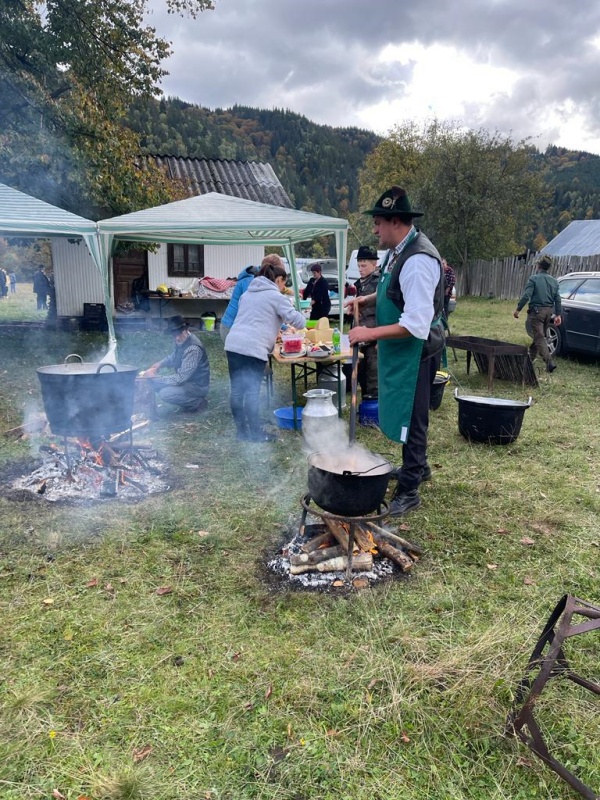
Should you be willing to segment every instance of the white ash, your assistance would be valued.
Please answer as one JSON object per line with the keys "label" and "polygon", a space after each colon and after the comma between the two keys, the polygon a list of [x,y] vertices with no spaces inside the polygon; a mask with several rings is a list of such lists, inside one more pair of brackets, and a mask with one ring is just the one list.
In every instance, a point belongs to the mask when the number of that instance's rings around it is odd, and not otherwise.
{"label": "white ash", "polygon": [[[147,495],[165,492],[171,487],[163,475],[165,468],[155,451],[143,452],[145,464],[135,463],[135,459],[130,459],[126,466],[104,466],[96,463],[97,457],[94,451],[82,451],[80,456],[74,449],[70,453],[70,470],[64,454],[59,452],[45,456],[42,464],[27,475],[19,477],[10,486],[11,490],[30,493],[33,498],[42,498],[49,502],[66,501],[92,501],[104,499],[117,499],[125,501],[137,501]],[[134,481],[139,487],[127,481]]]}

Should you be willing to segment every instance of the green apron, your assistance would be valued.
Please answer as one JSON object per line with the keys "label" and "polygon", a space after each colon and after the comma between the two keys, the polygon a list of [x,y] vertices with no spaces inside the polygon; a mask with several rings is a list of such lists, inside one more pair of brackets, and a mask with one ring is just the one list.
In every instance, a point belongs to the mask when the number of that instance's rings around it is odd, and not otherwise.
{"label": "green apron", "polygon": [[[378,349],[379,419],[380,430],[390,439],[403,444],[407,441],[421,357],[424,341],[410,335],[399,339],[380,339],[377,344]],[[376,317],[378,326],[397,324],[401,311],[397,305],[385,295],[391,276],[391,272],[386,272],[383,267],[377,290]]]}

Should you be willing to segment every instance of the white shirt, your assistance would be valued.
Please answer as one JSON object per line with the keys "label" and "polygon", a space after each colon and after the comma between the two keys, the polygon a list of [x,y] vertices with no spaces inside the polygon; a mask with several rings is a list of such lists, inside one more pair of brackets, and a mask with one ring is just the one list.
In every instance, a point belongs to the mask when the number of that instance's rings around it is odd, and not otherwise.
{"label": "white shirt", "polygon": [[[440,279],[440,265],[436,259],[425,254],[417,254],[408,258],[402,268],[399,278],[399,283],[404,299],[404,310],[399,318],[399,324],[406,329],[416,338],[427,340],[431,324],[434,318],[434,305],[435,291]],[[393,249],[393,255],[398,255],[402,250],[413,229],[412,227],[410,233]]]}

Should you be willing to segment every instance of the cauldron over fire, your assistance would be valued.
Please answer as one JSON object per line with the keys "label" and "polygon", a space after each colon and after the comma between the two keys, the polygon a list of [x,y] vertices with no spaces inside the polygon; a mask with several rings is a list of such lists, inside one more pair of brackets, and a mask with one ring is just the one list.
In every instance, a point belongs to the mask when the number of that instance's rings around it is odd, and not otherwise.
{"label": "cauldron over fire", "polygon": [[59,436],[96,439],[130,428],[133,411],[135,379],[137,375],[137,368],[129,365],[116,365],[108,363],[84,362],[78,354],[67,355],[64,364],[39,367],[37,371],[41,386],[44,408],[52,433]]}

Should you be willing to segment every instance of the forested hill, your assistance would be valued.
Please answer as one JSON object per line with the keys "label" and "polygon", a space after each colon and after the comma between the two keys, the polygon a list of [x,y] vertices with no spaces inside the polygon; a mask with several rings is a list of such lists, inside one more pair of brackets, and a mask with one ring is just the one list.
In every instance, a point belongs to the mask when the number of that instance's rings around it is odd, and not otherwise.
{"label": "forested hill", "polygon": [[245,160],[260,160],[271,164],[290,198],[294,207],[327,215],[344,216],[356,209],[358,200],[358,173],[367,154],[373,150],[381,139],[372,132],[355,128],[334,128],[313,123],[305,117],[287,110],[263,110],[240,106],[225,110],[211,110],[184,102],[176,98],[160,101],[138,102],[130,108],[129,126],[141,135],[143,152],[167,155]]}
{"label": "forested hill", "polygon": [[[305,117],[287,110],[263,110],[242,106],[212,110],[184,102],[176,97],[158,101],[137,102],[130,108],[128,125],[140,134],[144,152],[167,155],[264,161],[271,164],[296,208],[334,216],[344,216],[358,209],[358,174],[366,157],[382,139],[372,132],[355,128],[334,128],[313,123]],[[548,189],[548,202],[539,219],[533,220],[523,245],[537,250],[574,219],[600,219],[600,156],[553,146],[535,156],[541,163]]]}

